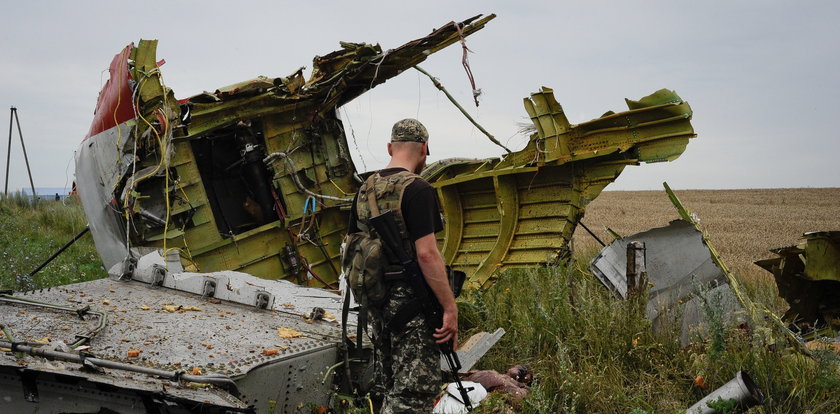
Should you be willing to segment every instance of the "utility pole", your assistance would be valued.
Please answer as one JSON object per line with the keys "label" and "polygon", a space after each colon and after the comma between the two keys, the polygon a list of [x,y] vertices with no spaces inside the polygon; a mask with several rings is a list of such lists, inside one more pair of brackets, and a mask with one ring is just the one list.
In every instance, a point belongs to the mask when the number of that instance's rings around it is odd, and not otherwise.
{"label": "utility pole", "polygon": [[8,144],[6,172],[4,195],[8,195],[9,170],[10,164],[10,157],[12,141],[13,120],[15,124],[16,124],[24,157],[26,167],[32,191],[33,197],[36,201],[38,197],[36,193],[29,164],[21,129],[18,115],[16,107],[12,106],[10,109],[10,120]]}

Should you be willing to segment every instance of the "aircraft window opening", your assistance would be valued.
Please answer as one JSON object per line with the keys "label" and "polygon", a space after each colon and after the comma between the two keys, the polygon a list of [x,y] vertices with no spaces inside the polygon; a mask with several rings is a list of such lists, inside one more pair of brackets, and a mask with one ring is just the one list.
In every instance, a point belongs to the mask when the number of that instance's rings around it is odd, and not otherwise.
{"label": "aircraft window opening", "polygon": [[261,126],[258,122],[240,121],[211,132],[191,142],[193,152],[196,162],[218,230],[225,238],[245,232],[271,222],[278,220],[271,184],[271,173],[262,161],[265,156],[264,143]]}

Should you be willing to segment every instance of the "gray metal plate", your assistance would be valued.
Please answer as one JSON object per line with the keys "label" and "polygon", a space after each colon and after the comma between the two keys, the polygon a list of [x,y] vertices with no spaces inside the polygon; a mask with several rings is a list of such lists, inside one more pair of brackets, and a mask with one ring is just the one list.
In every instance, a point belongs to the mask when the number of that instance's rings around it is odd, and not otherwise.
{"label": "gray metal plate", "polygon": [[[131,281],[125,282],[103,279],[19,295],[25,298],[69,306],[86,306],[109,313],[108,326],[91,341],[89,351],[102,358],[172,370],[199,368],[204,373],[214,372],[234,376],[271,361],[323,347],[331,347],[340,342],[340,321],[324,320],[307,323],[300,297],[288,304],[288,311],[270,311],[228,302],[213,303],[197,295]],[[34,340],[46,337],[55,340],[73,339],[73,333],[83,331],[81,323],[76,315],[29,306],[0,303],[4,324],[10,328],[18,340]],[[280,338],[278,328],[292,329],[302,334],[296,338]],[[138,358],[128,358],[128,350],[141,350]],[[263,350],[278,350],[275,355],[263,355]],[[166,312],[165,307],[183,308],[174,312]]]}
{"label": "gray metal plate", "polygon": [[[76,167],[75,171],[77,190],[83,206],[95,244],[106,269],[124,259],[129,253],[125,245],[124,225],[117,219],[117,215],[108,203],[114,198],[112,192],[127,167],[131,156],[130,151],[121,151],[131,142],[131,125],[124,123],[108,130],[82,141],[75,153]],[[120,140],[121,149],[116,143]]]}
{"label": "gray metal plate", "polygon": [[[258,412],[283,412],[308,402],[326,403],[333,376],[327,369],[336,362],[341,333],[340,321],[332,318],[310,322],[304,317],[317,305],[326,308],[328,314],[340,318],[341,297],[332,293],[285,283],[263,281],[275,295],[275,305],[283,310],[260,310],[252,306],[209,299],[193,294],[133,281],[124,282],[103,279],[39,291],[15,294],[23,298],[78,308],[89,305],[92,309],[107,312],[109,320],[106,327],[90,341],[89,352],[100,358],[166,370],[192,373],[195,368],[203,375],[217,373],[231,376],[238,384],[243,395],[242,403],[222,391],[212,388],[193,389],[170,381],[141,374],[109,369],[103,374],[81,371],[78,364],[47,360],[29,356],[20,359],[8,352],[0,352],[0,369],[16,369],[24,367],[48,375],[52,373],[82,378],[93,383],[110,385],[126,389],[158,392],[198,401],[211,401],[219,406],[225,401],[233,407],[253,404],[259,408]],[[72,313],[32,306],[0,302],[0,321],[10,329],[17,341],[50,340],[50,348],[74,341],[76,333],[85,332],[96,324],[97,318],[89,315],[84,322]],[[278,327],[300,332],[300,337],[280,337]],[[129,350],[141,350],[138,357],[129,357]],[[356,332],[353,324],[348,331]],[[42,412],[50,412],[45,405]]]}
{"label": "gray metal plate", "polygon": [[[647,278],[651,285],[646,313],[657,331],[665,330],[674,324],[681,327],[681,343],[686,344],[695,336],[703,331],[706,317],[696,296],[702,292],[716,302],[716,306],[726,310],[723,314],[729,319],[734,319],[734,312],[740,309],[728,284],[727,278],[714,262],[701,234],[692,224],[682,220],[673,220],[667,227],[656,228],[616,240],[601,251],[591,262],[590,269],[603,284],[617,296],[623,299],[627,296],[626,268],[628,243],[634,241],[645,242]],[[666,310],[678,310],[673,314],[681,317],[682,321],[675,321],[670,318],[660,319]]]}
{"label": "gray metal plate", "polygon": [[[102,406],[123,414],[136,413],[141,414],[147,412],[142,398],[157,395],[158,400],[198,402],[210,406],[233,411],[245,409],[247,405],[237,400],[225,392],[211,388],[191,388],[141,375],[116,371],[111,375],[95,375],[79,372],[74,367],[60,362],[39,360],[28,358],[28,365],[23,374],[25,377],[27,369],[33,371],[31,384],[25,387],[19,372],[20,367],[0,366],[0,412],[19,413],[31,412],[38,413],[99,412]],[[37,404],[26,400],[26,392],[35,393]]]}

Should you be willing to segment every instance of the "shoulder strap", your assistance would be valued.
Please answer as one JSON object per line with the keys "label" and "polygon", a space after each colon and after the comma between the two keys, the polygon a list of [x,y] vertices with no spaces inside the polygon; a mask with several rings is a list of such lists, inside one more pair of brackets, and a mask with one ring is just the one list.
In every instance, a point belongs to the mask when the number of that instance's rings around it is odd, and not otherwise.
{"label": "shoulder strap", "polygon": [[407,171],[399,174],[408,175],[404,182],[399,195],[398,204],[401,210],[403,198],[406,190],[408,186],[414,182],[417,178],[421,178],[420,176],[414,173]]}
{"label": "shoulder strap", "polygon": [[376,178],[380,174],[377,172],[369,177],[366,183],[366,190],[367,200],[371,213],[371,217],[378,216],[380,213],[379,209],[377,205],[375,193],[375,184]]}

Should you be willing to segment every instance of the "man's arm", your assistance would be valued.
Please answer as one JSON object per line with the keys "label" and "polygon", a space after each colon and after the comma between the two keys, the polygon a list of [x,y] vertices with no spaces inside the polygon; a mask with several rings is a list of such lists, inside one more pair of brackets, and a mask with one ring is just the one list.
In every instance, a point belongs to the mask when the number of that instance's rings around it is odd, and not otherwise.
{"label": "man's arm", "polygon": [[434,293],[443,309],[443,325],[435,331],[434,336],[438,344],[453,340],[453,349],[457,349],[458,329],[458,311],[454,296],[450,287],[443,259],[437,246],[434,232],[415,240],[415,246],[418,263],[427,283]]}

